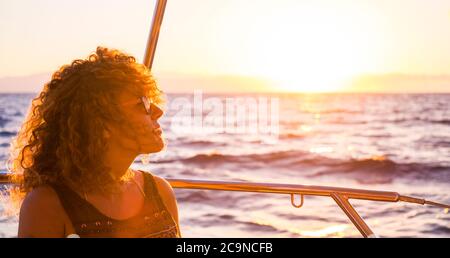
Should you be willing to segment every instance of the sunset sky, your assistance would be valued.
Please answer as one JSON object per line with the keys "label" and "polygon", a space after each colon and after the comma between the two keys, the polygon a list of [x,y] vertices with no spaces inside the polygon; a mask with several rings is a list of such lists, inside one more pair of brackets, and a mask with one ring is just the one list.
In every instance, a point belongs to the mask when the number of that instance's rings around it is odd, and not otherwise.
{"label": "sunset sky", "polygon": [[[194,89],[204,89],[210,91],[283,91],[306,92],[337,91],[404,92],[450,92],[450,1],[446,0],[323,0],[169,0],[153,70],[163,89],[167,91],[181,91],[190,92]],[[73,59],[85,57],[99,45],[117,48],[134,55],[140,60],[143,56],[155,1],[148,0],[126,1],[112,1],[0,0],[0,91],[38,91],[54,70]]]}

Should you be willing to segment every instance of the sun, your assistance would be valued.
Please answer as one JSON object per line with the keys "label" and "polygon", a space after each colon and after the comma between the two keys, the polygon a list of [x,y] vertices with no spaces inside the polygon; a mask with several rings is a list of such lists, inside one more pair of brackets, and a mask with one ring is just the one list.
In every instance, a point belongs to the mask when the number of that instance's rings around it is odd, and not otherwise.
{"label": "sun", "polygon": [[249,72],[268,79],[274,82],[276,89],[283,91],[306,92],[321,92],[340,91],[346,86],[346,82],[354,77],[371,70],[377,65],[377,59],[379,35],[376,25],[370,17],[361,14],[357,17],[353,14],[348,14],[340,12],[334,12],[331,8],[323,9],[317,7],[305,10],[299,15],[298,11],[288,10],[273,13],[273,17],[267,17],[267,23],[250,32],[249,37],[254,44],[251,50],[253,63]]}

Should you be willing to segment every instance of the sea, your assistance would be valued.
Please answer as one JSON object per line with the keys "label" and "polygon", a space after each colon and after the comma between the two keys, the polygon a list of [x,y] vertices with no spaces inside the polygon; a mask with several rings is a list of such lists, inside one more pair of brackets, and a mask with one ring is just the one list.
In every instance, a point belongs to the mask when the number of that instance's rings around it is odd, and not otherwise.
{"label": "sea", "polygon": [[[132,166],[169,179],[182,179],[328,186],[390,191],[439,202],[450,204],[450,94],[373,94],[351,93],[307,94],[204,94],[194,93],[167,94],[164,106],[165,114],[160,120],[167,146],[161,153],[139,156]],[[175,189],[179,210],[182,237],[225,237],[278,237],[299,238],[322,237],[361,237],[359,232],[335,202],[330,197],[304,196],[304,205],[300,208],[293,207],[290,194],[279,194],[183,189]],[[363,200],[351,200],[352,204],[370,227],[380,237],[450,237],[450,215],[448,209],[401,202],[379,202]],[[0,173],[7,173],[6,163],[11,140],[17,133],[35,93],[25,94],[0,94]],[[13,237],[17,236],[18,216],[2,215],[0,219],[0,237]],[[4,200],[0,205],[0,215],[7,205]]]}

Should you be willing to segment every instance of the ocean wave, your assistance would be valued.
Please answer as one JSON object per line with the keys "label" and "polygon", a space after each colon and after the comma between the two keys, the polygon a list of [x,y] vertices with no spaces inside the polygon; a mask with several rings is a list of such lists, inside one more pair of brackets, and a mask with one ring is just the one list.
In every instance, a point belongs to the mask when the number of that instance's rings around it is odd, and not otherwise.
{"label": "ocean wave", "polygon": [[444,119],[440,120],[427,120],[428,122],[437,124],[450,125],[450,119]]}
{"label": "ocean wave", "polygon": [[[328,223],[330,222],[329,218],[319,216],[315,215],[301,215],[293,213],[276,213],[276,215],[284,219],[285,219],[293,221],[315,221]],[[347,219],[343,218],[335,218],[336,220],[336,222],[345,223]]]}
{"label": "ocean wave", "polygon": [[450,140],[448,137],[442,136],[427,135],[416,140],[417,144],[423,145],[425,146],[440,147],[450,148]]}
{"label": "ocean wave", "polygon": [[246,200],[250,199],[253,197],[248,193],[221,191],[195,190],[190,189],[177,189],[177,200],[180,202],[196,203],[200,203],[204,205],[217,206],[219,203],[221,208],[227,208],[234,209],[238,207],[242,210],[242,208]]}
{"label": "ocean wave", "polygon": [[214,162],[215,163],[233,163],[256,162],[260,161],[267,162],[273,162],[286,159],[294,158],[300,155],[304,155],[306,153],[299,151],[282,151],[278,152],[274,152],[259,154],[253,154],[237,155],[217,153],[198,154],[191,157],[185,158],[178,161],[201,164]]}
{"label": "ocean wave", "polygon": [[178,196],[177,197],[178,200],[182,202],[204,202],[210,200],[209,194],[203,191],[192,191],[182,194],[181,194]]}
{"label": "ocean wave", "polygon": [[12,116],[19,117],[25,116],[23,115],[25,114],[20,111],[16,111],[16,112],[12,114]]}
{"label": "ocean wave", "polygon": [[448,236],[450,233],[450,227],[434,223],[433,222],[430,226],[429,224],[429,229],[423,230],[421,230],[421,233],[426,234],[440,234],[438,235]]}
{"label": "ocean wave", "polygon": [[305,134],[289,133],[285,133],[287,134],[283,134],[278,137],[282,140],[287,140],[302,139],[306,137],[306,135]]}
{"label": "ocean wave", "polygon": [[226,220],[234,220],[235,216],[227,214],[225,214],[217,216],[221,219]]}
{"label": "ocean wave", "polygon": [[226,143],[214,142],[215,141],[201,140],[190,140],[185,142],[181,142],[178,144],[182,145],[186,145],[192,147],[202,147],[219,146],[226,146]]}
{"label": "ocean wave", "polygon": [[[368,158],[356,159],[335,159],[308,152],[298,151],[283,151],[260,154],[234,155],[217,153],[205,154],[198,154],[191,157],[177,160],[181,162],[196,166],[210,165],[212,164],[216,166],[225,165],[235,165],[240,168],[246,164],[251,164],[256,168],[278,167],[300,172],[305,171],[304,176],[311,177],[334,176],[349,176],[361,183],[369,184],[380,183],[389,183],[396,178],[401,177],[413,177],[416,179],[431,179],[429,178],[441,179],[450,176],[450,167],[435,163],[398,163],[392,160],[382,156],[376,156]],[[311,173],[312,168],[320,168]]]}
{"label": "ocean wave", "polygon": [[18,133],[16,132],[4,131],[0,131],[0,137],[12,137],[16,135]]}
{"label": "ocean wave", "polygon": [[11,121],[10,119],[5,118],[1,116],[0,117],[0,127],[4,127],[6,124],[7,123]]}
{"label": "ocean wave", "polygon": [[248,230],[252,232],[259,231],[276,233],[277,232],[285,232],[287,231],[278,228],[273,225],[268,224],[255,221],[236,221],[240,224],[244,226],[246,230]]}
{"label": "ocean wave", "polygon": [[440,142],[433,143],[433,147],[439,147],[446,148],[450,148],[450,141],[438,141]]}
{"label": "ocean wave", "polygon": [[349,177],[363,184],[387,184],[398,178],[411,178],[419,180],[428,180],[432,179],[439,180],[450,177],[450,167],[437,164],[419,163],[397,163],[389,159],[368,158],[366,159],[336,160],[333,165],[328,164],[328,167],[309,176],[312,177],[317,177],[334,175],[335,176],[344,176]]}
{"label": "ocean wave", "polygon": [[420,117],[404,117],[400,118],[390,118],[376,119],[369,122],[371,123],[392,124],[410,124],[414,125],[418,123],[439,124],[446,125],[450,125],[450,120],[448,119],[436,119]]}
{"label": "ocean wave", "polygon": [[194,156],[180,160],[181,161],[189,163],[196,163],[201,164],[213,162],[221,162],[219,163],[228,162],[236,162],[238,161],[236,156],[230,155],[225,155],[217,153],[213,153],[209,154],[198,154]]}

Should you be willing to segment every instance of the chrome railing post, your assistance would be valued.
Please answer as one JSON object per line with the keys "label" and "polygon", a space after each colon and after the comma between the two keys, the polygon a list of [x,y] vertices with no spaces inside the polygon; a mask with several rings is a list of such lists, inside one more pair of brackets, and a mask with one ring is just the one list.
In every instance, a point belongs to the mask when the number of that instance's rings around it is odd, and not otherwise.
{"label": "chrome railing post", "polygon": [[348,198],[337,193],[332,193],[331,196],[335,201],[338,205],[344,212],[351,221],[365,238],[376,237],[376,236],[370,228],[365,222],[363,219],[353,207],[348,200]]}
{"label": "chrome railing post", "polygon": [[157,0],[152,21],[152,23],[148,39],[143,63],[151,70],[152,68],[155,52],[158,41],[160,30],[161,25],[163,20],[165,9],[167,2],[167,0]]}

